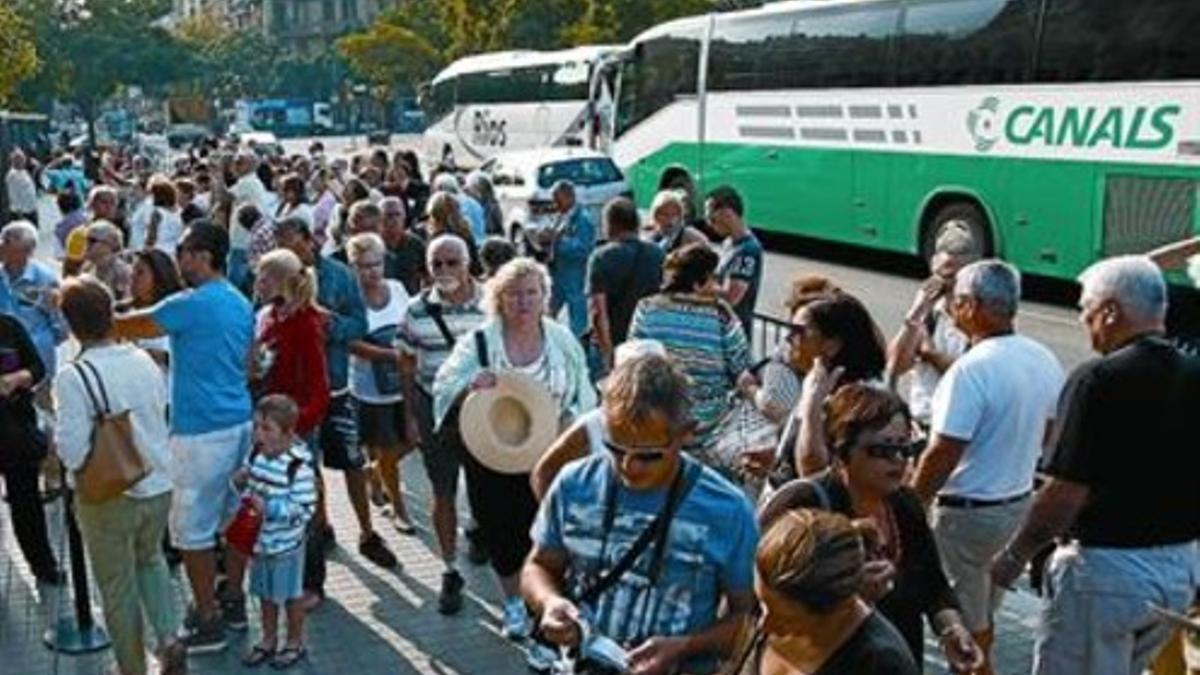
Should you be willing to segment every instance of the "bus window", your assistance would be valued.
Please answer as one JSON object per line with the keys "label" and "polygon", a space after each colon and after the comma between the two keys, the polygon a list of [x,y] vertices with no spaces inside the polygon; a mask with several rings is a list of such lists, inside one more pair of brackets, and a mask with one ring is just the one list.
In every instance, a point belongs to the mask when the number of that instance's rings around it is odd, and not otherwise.
{"label": "bus window", "polygon": [[799,78],[795,86],[812,87],[878,87],[891,85],[891,38],[895,33],[899,17],[899,10],[896,2],[874,3],[829,10],[820,9],[800,14],[796,22],[792,40],[796,42],[794,70]]}
{"label": "bus window", "polygon": [[560,65],[547,67],[543,89],[544,99],[550,101],[577,100],[586,100],[590,67],[587,62],[569,62]]}
{"label": "bus window", "polygon": [[716,91],[770,89],[787,88],[796,69],[788,48],[796,46],[790,41],[792,18],[789,13],[763,17],[745,17],[734,20],[719,19],[710,44],[708,90]]}
{"label": "bus window", "polygon": [[1200,44],[1195,40],[1194,31],[1200,20],[1200,3],[1193,0],[1047,0],[1042,40],[1039,48],[1037,80],[1045,82],[1074,82],[1194,79],[1200,76]]}
{"label": "bus window", "polygon": [[1036,25],[1037,0],[951,0],[910,6],[906,12],[903,34],[899,42],[897,80],[900,85],[916,86],[1009,83],[1026,81],[1032,60],[1032,48]]}
{"label": "bus window", "polygon": [[681,34],[660,36],[638,44],[635,51],[632,77],[627,80],[623,76],[630,71],[624,67],[621,85],[621,98],[617,132],[618,136],[627,128],[636,124],[653,113],[666,107],[680,97],[696,95],[697,89],[699,46],[698,34]]}
{"label": "bus window", "polygon": [[450,78],[441,81],[431,87],[425,101],[427,105],[427,119],[436,120],[443,118],[453,110],[455,103],[455,96],[456,78]]}

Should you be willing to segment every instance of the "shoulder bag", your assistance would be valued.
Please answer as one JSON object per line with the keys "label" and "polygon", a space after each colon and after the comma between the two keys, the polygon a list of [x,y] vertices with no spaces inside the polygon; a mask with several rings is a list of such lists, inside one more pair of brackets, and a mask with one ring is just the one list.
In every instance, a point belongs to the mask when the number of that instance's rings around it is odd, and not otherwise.
{"label": "shoulder bag", "polygon": [[[119,496],[149,474],[149,467],[134,443],[131,415],[129,410],[113,413],[102,379],[94,365],[82,359],[72,364],[83,384],[93,409],[93,429],[91,439],[91,449],[83,465],[75,474],[76,492],[82,502],[95,504],[106,502]],[[92,386],[87,375],[89,371],[96,382],[96,390]]]}

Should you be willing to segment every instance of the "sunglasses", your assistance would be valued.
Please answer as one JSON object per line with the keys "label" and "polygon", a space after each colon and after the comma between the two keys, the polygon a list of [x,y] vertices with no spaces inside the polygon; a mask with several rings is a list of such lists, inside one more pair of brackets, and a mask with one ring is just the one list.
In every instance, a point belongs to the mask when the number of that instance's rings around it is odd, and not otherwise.
{"label": "sunglasses", "polygon": [[884,459],[888,460],[899,459],[912,459],[919,455],[925,445],[919,439],[895,443],[878,442],[865,445],[864,450],[869,457],[876,459]]}
{"label": "sunglasses", "polygon": [[102,244],[106,244],[110,243],[105,239],[100,237],[87,237],[86,240],[87,245]]}
{"label": "sunglasses", "polygon": [[462,261],[458,259],[434,259],[431,263],[432,269],[436,270],[444,268],[452,269],[462,266]]}
{"label": "sunglasses", "polygon": [[613,443],[605,439],[604,445],[618,463],[622,462],[627,458],[632,461],[644,464],[654,464],[663,461],[666,455],[665,450],[660,450],[636,452]]}
{"label": "sunglasses", "polygon": [[804,339],[809,333],[809,327],[804,324],[790,324],[784,337],[786,342],[793,343]]}

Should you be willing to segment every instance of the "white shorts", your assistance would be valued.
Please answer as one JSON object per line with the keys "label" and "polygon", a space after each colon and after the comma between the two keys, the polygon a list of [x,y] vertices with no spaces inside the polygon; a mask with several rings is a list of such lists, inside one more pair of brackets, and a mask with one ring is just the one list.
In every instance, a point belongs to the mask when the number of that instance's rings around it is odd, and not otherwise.
{"label": "white shorts", "polygon": [[169,440],[169,449],[171,456],[170,475],[174,488],[171,505],[169,527],[172,543],[178,549],[186,551],[206,550],[214,547],[217,534],[237,509],[238,498],[230,484],[231,475],[241,466],[248,454],[251,442],[252,424],[247,423],[207,433],[194,435],[172,435]]}

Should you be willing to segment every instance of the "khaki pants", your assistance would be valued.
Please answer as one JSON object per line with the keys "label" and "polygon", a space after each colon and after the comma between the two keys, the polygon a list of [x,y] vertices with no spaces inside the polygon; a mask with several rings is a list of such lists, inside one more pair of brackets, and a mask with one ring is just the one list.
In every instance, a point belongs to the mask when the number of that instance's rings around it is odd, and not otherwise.
{"label": "khaki pants", "polygon": [[117,663],[125,675],[143,675],[146,671],[143,617],[143,610],[160,644],[178,630],[179,622],[172,596],[168,570],[161,548],[170,505],[170,493],[145,499],[134,499],[124,496],[99,505],[76,502],[77,518],[103,603],[103,611]]}

